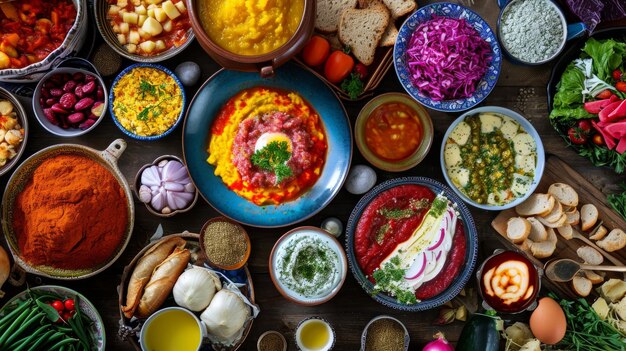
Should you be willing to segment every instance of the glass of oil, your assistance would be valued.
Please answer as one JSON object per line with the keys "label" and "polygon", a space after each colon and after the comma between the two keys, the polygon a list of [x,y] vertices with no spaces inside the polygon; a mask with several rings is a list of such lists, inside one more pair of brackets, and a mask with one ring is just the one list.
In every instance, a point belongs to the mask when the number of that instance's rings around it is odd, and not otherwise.
{"label": "glass of oil", "polygon": [[328,351],[333,349],[336,337],[334,329],[331,326],[326,320],[318,317],[309,317],[299,323],[295,335],[296,343],[300,351]]}

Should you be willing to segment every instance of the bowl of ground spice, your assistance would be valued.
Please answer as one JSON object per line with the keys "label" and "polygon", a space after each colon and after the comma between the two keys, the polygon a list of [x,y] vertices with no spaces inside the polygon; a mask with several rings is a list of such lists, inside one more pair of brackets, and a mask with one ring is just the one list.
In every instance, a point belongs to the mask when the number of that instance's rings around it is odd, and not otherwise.
{"label": "bowl of ground spice", "polygon": [[276,331],[265,331],[259,338],[257,344],[257,351],[287,351],[287,343],[285,337],[280,333]]}
{"label": "bowl of ground spice", "polygon": [[410,338],[406,327],[398,319],[384,315],[373,318],[366,326],[362,334],[361,341],[361,347],[360,351],[395,351],[408,350]]}
{"label": "bowl of ground spice", "polygon": [[251,246],[249,237],[246,231],[241,225],[225,217],[215,217],[206,222],[201,230],[200,237],[201,249],[206,258],[209,265],[220,269],[229,270],[235,270],[244,266],[248,260],[251,250]]}
{"label": "bowl of ground spice", "polygon": [[44,149],[31,156],[18,167],[10,178],[2,198],[2,228],[16,263],[28,272],[55,279],[80,279],[90,277],[104,270],[117,260],[129,242],[134,224],[134,205],[129,186],[116,164],[127,146],[124,140],[116,139],[107,149],[100,151],[76,144],[59,144]]}

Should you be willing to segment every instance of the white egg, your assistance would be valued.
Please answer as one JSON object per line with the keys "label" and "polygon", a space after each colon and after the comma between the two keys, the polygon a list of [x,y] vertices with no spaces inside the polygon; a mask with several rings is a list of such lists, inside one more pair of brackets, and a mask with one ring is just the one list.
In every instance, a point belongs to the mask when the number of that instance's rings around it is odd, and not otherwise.
{"label": "white egg", "polygon": [[288,151],[292,152],[292,146],[291,141],[287,135],[283,133],[279,132],[269,132],[261,135],[257,141],[255,145],[255,152],[260,150],[270,143],[275,141],[280,142],[285,141],[288,145]]}
{"label": "white egg", "polygon": [[352,167],[345,183],[345,187],[347,191],[353,194],[362,194],[368,191],[375,185],[377,178],[375,171],[371,167],[364,165],[357,165]]}

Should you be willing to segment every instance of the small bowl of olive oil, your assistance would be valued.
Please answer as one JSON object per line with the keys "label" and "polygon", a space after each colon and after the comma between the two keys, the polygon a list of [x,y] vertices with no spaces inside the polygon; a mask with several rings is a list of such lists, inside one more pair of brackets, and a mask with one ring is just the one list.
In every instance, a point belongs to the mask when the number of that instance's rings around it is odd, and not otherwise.
{"label": "small bowl of olive oil", "polygon": [[296,328],[295,339],[299,351],[328,351],[333,349],[336,337],[334,329],[331,326],[326,320],[318,317],[311,317],[301,321]]}

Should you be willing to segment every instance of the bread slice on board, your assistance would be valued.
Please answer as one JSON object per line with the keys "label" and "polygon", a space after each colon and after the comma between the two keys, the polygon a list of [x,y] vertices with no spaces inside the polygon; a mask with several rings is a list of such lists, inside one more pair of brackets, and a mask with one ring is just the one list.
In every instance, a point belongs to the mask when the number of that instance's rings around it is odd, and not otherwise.
{"label": "bread slice on board", "polygon": [[599,214],[598,210],[595,205],[591,204],[586,204],[581,207],[580,211],[581,215],[581,228],[584,232],[590,229],[596,224]]}
{"label": "bread slice on board", "polygon": [[339,21],[342,13],[345,9],[354,9],[357,4],[357,0],[318,0],[317,3],[315,21],[315,28],[323,33],[332,33],[338,30]]}
{"label": "bread slice on board", "polygon": [[590,280],[585,277],[581,276],[575,276],[572,281],[572,286],[575,292],[579,295],[583,297],[585,297],[589,295],[591,291],[592,287],[592,284]]}
{"label": "bread slice on board", "polygon": [[551,228],[558,228],[566,224],[567,216],[568,215],[562,214],[561,217],[556,220],[557,221],[551,222],[546,220],[542,217],[537,217],[537,220],[540,222],[545,226]]}
{"label": "bread slice on board", "polygon": [[548,194],[550,194],[556,198],[560,203],[566,206],[575,207],[578,205],[578,195],[574,188],[567,184],[563,183],[555,183],[550,186],[548,190]]}
{"label": "bread slice on board", "polygon": [[555,232],[553,228],[547,228],[548,235],[548,239],[544,241],[538,242],[531,242],[530,247],[531,252],[534,257],[539,258],[545,258],[549,257],[554,253],[558,239]]}
{"label": "bread slice on board", "polygon": [[531,231],[531,226],[530,222],[525,219],[521,217],[513,217],[508,220],[507,225],[506,235],[513,243],[518,244],[523,243],[529,235]]}
{"label": "bread slice on board", "polygon": [[599,284],[603,282],[604,281],[604,277],[600,275],[593,271],[585,270],[584,273],[585,277],[590,280],[593,285]]}
{"label": "bread slice on board", "polygon": [[626,233],[622,230],[616,228],[609,232],[607,236],[601,240],[596,243],[598,246],[608,252],[618,251],[626,246]]}
{"label": "bread slice on board", "polygon": [[[380,41],[379,47],[393,46],[399,33],[397,29],[393,20],[390,20]],[[389,8],[379,0],[359,0],[359,4],[360,8],[378,9],[389,13]]]}
{"label": "bread slice on board", "polygon": [[597,251],[597,250],[590,246],[581,246],[576,250],[577,254],[586,264],[595,265],[601,265],[604,260],[604,258],[601,253]]}
{"label": "bread slice on board", "polygon": [[378,9],[348,9],[343,11],[339,24],[339,38],[342,43],[350,48],[354,56],[365,65],[369,65],[373,63],[376,49],[381,39],[390,20],[389,13]]}
{"label": "bread slice on board", "polygon": [[382,0],[389,9],[393,18],[396,19],[409,13],[413,11],[417,6],[415,0]]}
{"label": "bread slice on board", "polygon": [[516,212],[521,216],[539,216],[547,214],[552,210],[555,205],[555,198],[550,195],[546,194],[537,193],[531,195],[523,202],[515,207]]}
{"label": "bread slice on board", "polygon": [[547,214],[542,216],[546,221],[551,222],[557,222],[561,217],[564,214],[561,203],[557,201],[550,212]]}
{"label": "bread slice on board", "polygon": [[573,229],[571,225],[567,225],[567,224],[557,228],[557,232],[564,238],[567,240],[569,240],[573,238]]}
{"label": "bread slice on board", "polygon": [[528,217],[527,220],[531,225],[531,231],[528,237],[528,239],[533,240],[531,241],[537,242],[547,240],[548,236],[546,229],[536,218],[532,217]]}
{"label": "bread slice on board", "polygon": [[565,213],[567,217],[566,223],[570,225],[576,225],[580,223],[580,212],[577,210],[573,211],[575,212],[565,212]]}
{"label": "bread slice on board", "polygon": [[608,232],[608,231],[605,226],[600,225],[597,229],[589,238],[593,240],[600,240],[604,238]]}

